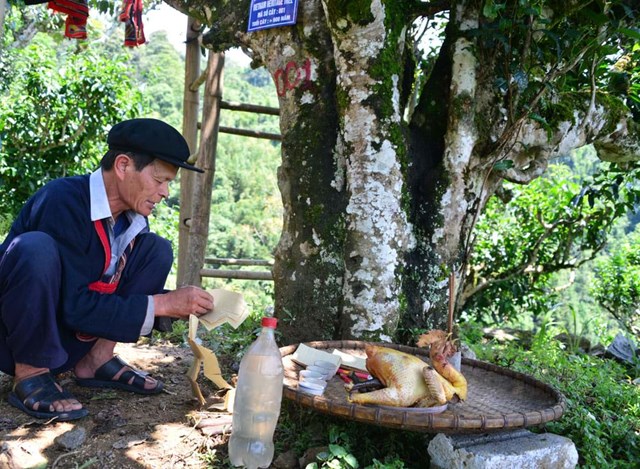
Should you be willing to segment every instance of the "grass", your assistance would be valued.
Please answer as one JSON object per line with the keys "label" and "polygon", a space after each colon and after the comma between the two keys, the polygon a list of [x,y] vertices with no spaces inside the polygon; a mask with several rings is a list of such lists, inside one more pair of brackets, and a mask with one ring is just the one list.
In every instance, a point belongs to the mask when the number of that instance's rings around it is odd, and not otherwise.
{"label": "grass", "polygon": [[276,454],[293,449],[297,455],[301,456],[311,448],[322,448],[315,462],[317,468],[347,468],[351,467],[380,468],[398,468],[425,467],[424,463],[428,460],[427,448],[429,436],[420,433],[377,427],[319,413],[285,400],[282,409],[278,426],[274,440],[276,444]]}

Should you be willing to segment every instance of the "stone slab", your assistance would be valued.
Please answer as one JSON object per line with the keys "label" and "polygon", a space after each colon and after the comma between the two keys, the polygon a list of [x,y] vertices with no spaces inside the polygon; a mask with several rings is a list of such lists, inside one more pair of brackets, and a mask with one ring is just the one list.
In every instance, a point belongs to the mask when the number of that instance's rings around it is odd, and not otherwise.
{"label": "stone slab", "polygon": [[632,365],[638,354],[635,343],[630,339],[624,336],[619,332],[605,352],[605,356],[614,358],[620,361]]}
{"label": "stone slab", "polygon": [[547,469],[572,469],[576,467],[578,460],[578,454],[573,442],[568,438],[549,433],[535,434],[527,430],[506,431],[487,434],[469,435],[451,435],[439,434],[429,443],[428,450],[430,456],[432,469],[514,469],[518,468]]}

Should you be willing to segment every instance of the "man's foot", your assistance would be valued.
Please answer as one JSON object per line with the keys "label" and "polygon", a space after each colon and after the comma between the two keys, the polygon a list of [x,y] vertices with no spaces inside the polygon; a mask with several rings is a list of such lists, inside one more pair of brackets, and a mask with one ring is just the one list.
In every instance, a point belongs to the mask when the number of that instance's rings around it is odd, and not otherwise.
{"label": "man's foot", "polygon": [[[163,387],[163,383],[150,377],[144,372],[134,369],[116,355],[95,371],[94,377],[90,378],[85,378],[77,377],[76,381],[79,386],[97,388],[112,388],[125,390],[140,394],[156,394],[161,392]],[[76,366],[76,376],[80,372]]]}
{"label": "man's foot", "polygon": [[49,371],[22,379],[15,383],[13,390],[9,395],[8,400],[10,404],[31,416],[42,419],[54,419],[58,421],[75,420],[84,417],[89,414],[71,393],[64,391],[56,382]]}

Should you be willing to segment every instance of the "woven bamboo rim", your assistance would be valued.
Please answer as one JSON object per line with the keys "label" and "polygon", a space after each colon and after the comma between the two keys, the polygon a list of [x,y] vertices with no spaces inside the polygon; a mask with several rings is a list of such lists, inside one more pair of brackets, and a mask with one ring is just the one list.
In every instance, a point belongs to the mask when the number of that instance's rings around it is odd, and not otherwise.
{"label": "woven bamboo rim", "polygon": [[[530,376],[482,361],[463,358],[461,371],[468,381],[468,396],[467,401],[448,405],[446,410],[440,413],[433,413],[413,408],[370,406],[354,404],[347,400],[348,394],[342,382],[336,375],[330,380],[323,396],[315,396],[298,390],[298,373],[303,367],[292,361],[291,356],[297,348],[297,344],[280,348],[285,371],[283,397],[321,412],[369,424],[405,430],[434,433],[474,433],[523,428],[540,425],[560,418],[565,410],[566,404],[564,396],[552,387]],[[364,347],[367,342],[357,341],[318,341],[304,343],[311,347],[329,352],[335,349],[365,357]],[[427,350],[397,344],[378,344],[415,355],[429,362]]]}

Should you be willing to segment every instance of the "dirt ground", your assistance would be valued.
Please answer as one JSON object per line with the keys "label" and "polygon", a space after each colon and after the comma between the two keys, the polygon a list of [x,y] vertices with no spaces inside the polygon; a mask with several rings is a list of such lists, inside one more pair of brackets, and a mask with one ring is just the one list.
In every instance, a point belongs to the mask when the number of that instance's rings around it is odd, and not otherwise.
{"label": "dirt ground", "polygon": [[[189,381],[186,374],[193,357],[191,350],[174,345],[157,343],[151,346],[139,344],[119,345],[115,352],[132,365],[148,372],[165,383],[163,394],[144,396],[117,390],[96,390],[77,386],[70,372],[58,376],[58,381],[76,396],[90,412],[89,416],[73,422],[49,422],[31,418],[8,404],[7,399],[11,386],[11,377],[0,373],[0,468],[191,468],[222,467],[229,431],[213,436],[205,436],[196,424],[204,418],[229,417],[226,413],[203,410],[193,397]],[[215,397],[215,388],[201,375],[199,382],[205,396]],[[211,463],[213,453],[218,463]]]}

